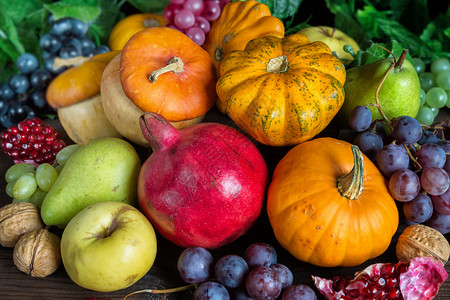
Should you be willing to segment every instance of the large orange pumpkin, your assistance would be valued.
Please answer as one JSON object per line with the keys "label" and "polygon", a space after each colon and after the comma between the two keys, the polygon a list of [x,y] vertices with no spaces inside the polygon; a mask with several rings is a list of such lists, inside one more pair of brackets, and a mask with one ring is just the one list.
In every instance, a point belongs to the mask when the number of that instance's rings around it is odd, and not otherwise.
{"label": "large orange pumpkin", "polygon": [[243,50],[248,42],[253,39],[269,35],[280,37],[284,37],[285,29],[281,20],[271,15],[270,9],[265,4],[252,0],[244,1],[229,2],[224,8],[219,18],[213,21],[211,28],[203,47],[210,55],[213,59],[217,72],[219,72],[221,63],[225,56],[234,50]]}
{"label": "large orange pumpkin", "polygon": [[299,260],[323,267],[346,266],[357,266],[370,259],[380,255],[387,249],[398,226],[399,218],[398,211],[394,200],[389,193],[385,179],[374,164],[355,146],[343,141],[332,138],[319,138],[295,146],[282,158],[276,167],[268,190],[267,207],[268,216],[275,235],[280,244]]}
{"label": "large orange pumpkin", "polygon": [[294,34],[283,38],[268,36],[253,40],[248,43],[244,50],[236,50],[229,54],[223,61],[221,65],[220,76],[216,86],[218,96],[217,105],[222,112],[226,112],[239,127],[258,141],[264,144],[272,146],[285,146],[294,145],[312,138],[324,129],[340,109],[344,101],[344,84],[346,76],[345,68],[341,61],[332,54],[330,48],[323,42],[310,43],[306,36],[299,34]]}
{"label": "large orange pumpkin", "polygon": [[142,30],[134,35],[127,43],[122,51],[120,65],[120,80],[124,93],[140,109],[145,112],[155,112],[162,115],[169,121],[178,121],[196,118],[203,115],[214,106],[216,95],[215,89],[216,77],[212,60],[208,53],[184,34],[174,29],[166,27],[155,27]]}

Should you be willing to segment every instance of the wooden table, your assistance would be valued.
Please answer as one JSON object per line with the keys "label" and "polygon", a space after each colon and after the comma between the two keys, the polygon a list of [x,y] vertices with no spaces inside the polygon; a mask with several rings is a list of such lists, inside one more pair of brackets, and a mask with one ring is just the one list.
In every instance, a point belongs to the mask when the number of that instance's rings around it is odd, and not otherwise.
{"label": "wooden table", "polygon": [[[109,293],[96,292],[82,288],[73,283],[65,271],[63,265],[54,273],[45,278],[33,278],[21,272],[15,267],[12,257],[13,249],[0,247],[0,299],[87,299],[92,296],[101,299],[122,299],[127,294],[137,290],[171,288],[186,285],[179,277],[176,266],[178,257],[183,249],[174,245],[158,235],[158,253],[154,264],[150,271],[136,283],[127,289]],[[405,229],[406,225],[401,223],[387,251],[379,257],[372,259],[357,267],[345,268],[340,267],[332,268],[322,268],[298,261],[279,245],[274,236],[265,211],[260,217],[248,233],[234,242],[219,249],[211,251],[214,257],[218,258],[226,254],[234,254],[243,255],[244,250],[254,242],[267,242],[276,248],[279,262],[288,266],[294,274],[294,284],[302,283],[313,287],[318,295],[318,299],[324,299],[314,287],[311,275],[331,278],[336,275],[343,276],[351,275],[369,265],[378,262],[397,262],[395,254],[395,245],[399,234]],[[267,163],[270,174],[289,148],[276,148],[257,144]],[[192,290],[191,291],[162,295],[152,295],[144,294],[133,296],[128,299],[190,299]],[[230,119],[213,109],[207,115],[204,121],[219,122],[235,127]],[[5,180],[3,174],[0,178],[0,206],[12,202],[5,192]],[[450,279],[441,286],[439,293],[435,299],[450,299]],[[0,173],[4,174],[8,168],[12,165],[12,161],[2,153],[0,157]],[[150,150],[135,146],[143,161],[147,158]],[[46,124],[53,126],[62,133],[64,132],[57,120],[45,120]],[[329,126],[322,135],[334,135],[335,126]],[[448,119],[448,112],[439,118]],[[450,273],[450,265],[446,264],[446,270]],[[64,135],[65,141],[70,142],[68,136]]]}

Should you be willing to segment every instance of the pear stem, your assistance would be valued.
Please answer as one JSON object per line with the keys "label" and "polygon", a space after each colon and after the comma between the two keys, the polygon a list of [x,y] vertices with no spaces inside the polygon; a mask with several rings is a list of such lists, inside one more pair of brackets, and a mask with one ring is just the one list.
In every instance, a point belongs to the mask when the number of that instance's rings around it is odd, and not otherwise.
{"label": "pear stem", "polygon": [[133,292],[127,295],[122,299],[125,300],[130,296],[141,293],[160,294],[171,293],[175,292],[184,291],[192,287],[194,287],[197,285],[195,284],[189,284],[191,285],[187,285],[179,287],[166,289],[157,290],[153,289],[146,289]]}
{"label": "pear stem", "polygon": [[342,176],[337,179],[337,187],[341,195],[351,200],[355,200],[360,196],[364,189],[363,183],[364,181],[364,164],[362,154],[359,148],[355,145],[351,145],[352,152],[354,161],[354,165],[352,169],[349,173]]}
{"label": "pear stem", "polygon": [[408,49],[404,49],[402,52],[402,53],[398,60],[395,64],[394,69],[395,67],[395,71],[399,71],[397,70],[401,69],[403,63],[406,57],[406,55],[408,51]]}

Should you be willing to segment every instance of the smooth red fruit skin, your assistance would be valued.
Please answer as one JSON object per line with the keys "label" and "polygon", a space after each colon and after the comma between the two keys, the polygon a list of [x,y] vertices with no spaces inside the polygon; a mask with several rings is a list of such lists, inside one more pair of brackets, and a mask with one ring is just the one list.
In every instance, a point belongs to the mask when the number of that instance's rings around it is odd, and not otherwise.
{"label": "smooth red fruit skin", "polygon": [[145,136],[152,146],[153,152],[142,166],[138,181],[138,195],[140,207],[161,235],[181,247],[199,246],[210,249],[217,248],[229,243],[246,233],[260,215],[268,182],[268,173],[266,163],[257,148],[247,137],[230,127],[216,123],[201,123],[180,130],[176,129],[161,116],[153,113],[146,113],[141,119],[141,127]]}

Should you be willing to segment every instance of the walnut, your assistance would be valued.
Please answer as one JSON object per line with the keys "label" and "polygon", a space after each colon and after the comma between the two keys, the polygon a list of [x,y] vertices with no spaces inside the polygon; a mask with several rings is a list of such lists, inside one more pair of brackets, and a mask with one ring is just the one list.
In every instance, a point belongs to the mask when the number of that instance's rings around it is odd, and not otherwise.
{"label": "walnut", "polygon": [[450,246],[447,240],[438,230],[421,224],[408,226],[399,237],[396,246],[396,252],[397,258],[401,261],[409,261],[413,258],[419,256],[432,256],[440,260],[445,265],[449,258],[450,252]]}
{"label": "walnut", "polygon": [[18,241],[14,249],[13,256],[13,260],[18,269],[34,277],[45,277],[51,274],[57,270],[61,262],[60,243],[60,237],[50,232],[46,228],[24,234]]}
{"label": "walnut", "polygon": [[42,229],[44,226],[40,216],[39,208],[34,204],[26,202],[13,202],[0,208],[0,244],[5,247],[14,247],[18,239],[24,234],[31,231]]}

